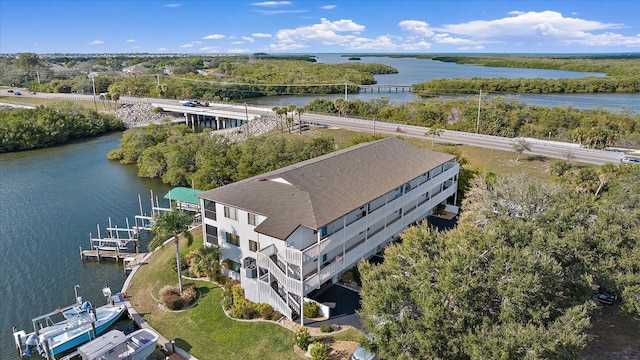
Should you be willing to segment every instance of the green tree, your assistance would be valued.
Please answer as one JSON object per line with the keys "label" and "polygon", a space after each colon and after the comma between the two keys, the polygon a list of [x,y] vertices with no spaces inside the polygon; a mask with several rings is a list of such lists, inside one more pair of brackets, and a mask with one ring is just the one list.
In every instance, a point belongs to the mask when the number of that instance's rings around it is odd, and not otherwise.
{"label": "green tree", "polygon": [[179,292],[181,296],[183,290],[181,274],[182,272],[180,257],[179,238],[180,234],[183,234],[190,244],[193,240],[191,233],[187,231],[193,220],[192,216],[185,212],[180,211],[174,208],[171,211],[161,212],[153,216],[153,222],[152,229],[155,235],[149,246],[150,249],[154,249],[161,245],[168,237],[172,237],[175,245],[176,253],[176,266],[178,273]]}
{"label": "green tree", "polygon": [[220,249],[216,246],[203,246],[191,254],[189,260],[192,273],[201,276],[205,276],[211,279],[214,275],[219,273],[221,268],[220,263],[220,258],[221,254]]}
{"label": "green tree", "polygon": [[430,127],[428,131],[425,135],[425,136],[430,137],[432,138],[432,142],[431,147],[435,146],[434,145],[434,142],[436,137],[440,137],[443,132],[443,130],[436,127]]}
{"label": "green tree", "polygon": [[531,146],[529,142],[524,139],[520,138],[521,139],[516,140],[513,144],[514,151],[518,154],[515,162],[519,162],[519,158],[524,151],[531,151]]}
{"label": "green tree", "polygon": [[298,117],[299,132],[301,135],[302,131],[302,123],[301,118],[302,114],[306,111],[305,107],[304,107],[299,106],[295,108],[295,113],[297,113]]}

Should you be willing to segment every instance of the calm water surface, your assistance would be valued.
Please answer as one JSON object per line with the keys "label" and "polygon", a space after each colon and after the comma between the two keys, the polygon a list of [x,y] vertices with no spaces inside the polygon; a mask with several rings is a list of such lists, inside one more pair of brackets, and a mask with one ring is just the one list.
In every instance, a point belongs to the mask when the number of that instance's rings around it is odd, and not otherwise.
{"label": "calm water surface", "polygon": [[[602,73],[577,72],[558,70],[506,68],[465,65],[424,59],[408,58],[373,57],[362,57],[360,62],[367,63],[380,63],[392,66],[398,70],[398,74],[376,75],[377,84],[410,85],[438,78],[470,78],[474,77],[491,78],[495,77],[516,78],[575,78],[591,76],[606,76]],[[549,107],[570,105],[579,109],[600,108],[616,111],[629,111],[640,114],[640,93],[614,93],[612,94],[558,94],[536,95],[525,94],[513,95],[502,95],[530,105],[545,106]],[[302,106],[316,98],[322,97],[331,100],[339,98],[345,98],[343,94],[321,96],[313,95],[296,95],[267,97],[247,100],[248,103],[272,106],[284,106],[290,104]],[[384,90],[348,95],[348,100],[357,100],[366,101],[387,97],[391,103],[404,103],[421,99],[413,93],[390,90]],[[348,57],[331,54],[319,54],[316,59],[320,63],[332,64],[349,62]]]}
{"label": "calm water surface", "polygon": [[[126,227],[126,218],[133,224],[135,214],[139,214],[138,194],[146,212],[150,212],[150,190],[160,198],[170,189],[158,180],[138,178],[136,168],[107,160],[106,154],[119,146],[121,134],[115,134],[91,140],[47,149],[0,155],[0,295],[0,359],[17,359],[11,332],[13,326],[26,330],[31,329],[31,318],[70,304],[74,302],[74,284],[80,284],[79,295],[95,304],[105,304],[100,289],[107,284],[114,292],[120,290],[125,279],[123,266],[112,260],[101,261],[81,261],[78,247],[89,248],[89,232],[96,236],[98,223],[104,236],[109,216],[115,226]],[[148,239],[141,243],[145,251]]]}

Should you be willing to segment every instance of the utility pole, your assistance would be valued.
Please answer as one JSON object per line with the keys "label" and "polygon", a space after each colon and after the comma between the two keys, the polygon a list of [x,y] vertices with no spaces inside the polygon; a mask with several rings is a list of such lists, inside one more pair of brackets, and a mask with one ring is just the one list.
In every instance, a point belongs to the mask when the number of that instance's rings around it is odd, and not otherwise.
{"label": "utility pole", "polygon": [[95,108],[95,111],[98,112],[96,100],[95,80],[95,76],[98,75],[94,72],[90,72],[89,75],[92,81],[93,93],[93,100]]}
{"label": "utility pole", "polygon": [[476,132],[479,133],[480,121],[480,108],[481,104],[482,90],[480,90],[479,93],[478,109],[477,120],[477,127]]}
{"label": "utility pole", "polygon": [[348,101],[348,93],[347,89],[348,91],[347,83],[345,83],[345,94],[344,92],[345,97],[345,101]]}

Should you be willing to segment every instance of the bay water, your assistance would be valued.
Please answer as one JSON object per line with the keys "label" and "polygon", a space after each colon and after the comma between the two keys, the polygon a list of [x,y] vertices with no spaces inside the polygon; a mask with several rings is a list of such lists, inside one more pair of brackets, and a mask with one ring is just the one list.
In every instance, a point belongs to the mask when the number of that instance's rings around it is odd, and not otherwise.
{"label": "bay water", "polygon": [[[126,166],[106,158],[108,152],[119,147],[121,132],[93,139],[45,149],[6,154],[0,154],[0,359],[19,359],[12,338],[12,326],[28,331],[32,329],[31,318],[74,303],[74,285],[80,285],[77,294],[97,305],[106,303],[101,292],[102,286],[110,286],[113,292],[120,291],[126,277],[122,263],[111,260],[81,260],[80,248],[90,248],[89,233],[97,238],[97,224],[101,226],[101,236],[105,236],[109,218],[119,227],[126,228],[126,218],[133,225],[135,215],[140,214],[138,196],[142,199],[143,212],[151,213],[151,191],[161,200],[160,204],[167,207],[168,201],[161,199],[169,189],[158,180],[138,178],[136,166]],[[145,251],[150,235],[141,238],[141,251]]]}
{"label": "bay water", "polygon": [[[427,59],[407,58],[396,58],[380,56],[362,57],[358,62],[386,64],[399,70],[397,74],[374,75],[377,85],[402,85],[406,86],[440,78],[471,78],[475,77],[484,78],[543,78],[548,79],[592,77],[604,77],[605,73],[580,72],[545,69],[529,69],[498,67],[488,67],[473,65],[464,65]],[[634,93],[551,94],[534,94],[488,93],[489,97],[499,95],[531,105],[551,107],[556,106],[570,106],[580,109],[602,108],[613,111],[622,111],[634,113],[640,113],[640,94]],[[291,104],[302,106],[317,98],[325,98],[333,101],[339,98],[344,98],[344,94],[333,94],[329,95],[287,95],[247,99],[246,103],[270,106],[284,106]],[[366,102],[384,97],[388,98],[390,103],[403,103],[421,100],[416,94],[411,92],[392,89],[381,89],[357,94],[348,94],[347,100],[360,100]],[[318,54],[315,59],[320,63],[333,64],[351,62],[348,58],[337,54]],[[487,92],[483,92],[483,98],[487,96]]]}

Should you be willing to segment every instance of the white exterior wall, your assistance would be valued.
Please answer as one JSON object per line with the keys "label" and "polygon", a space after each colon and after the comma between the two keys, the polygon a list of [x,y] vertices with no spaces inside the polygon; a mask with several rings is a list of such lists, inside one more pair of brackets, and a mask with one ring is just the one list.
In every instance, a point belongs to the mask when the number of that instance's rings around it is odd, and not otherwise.
{"label": "white exterior wall", "polygon": [[[436,206],[457,192],[457,177],[460,165],[448,162],[409,182],[410,191],[405,192],[408,186],[392,189],[380,197],[360,207],[327,225],[327,232],[330,236],[321,237],[321,228],[316,231],[299,226],[285,241],[256,233],[253,225],[248,225],[248,211],[237,209],[238,219],[234,220],[224,217],[224,204],[216,204],[217,221],[205,218],[203,209],[203,224],[216,225],[223,259],[230,259],[241,264],[243,259],[247,257],[257,259],[257,253],[249,250],[249,240],[258,241],[258,249],[263,249],[270,254],[278,253],[278,259],[288,264],[285,269],[300,269],[297,265],[301,264],[304,283],[300,285],[300,280],[286,275],[273,264],[269,265],[280,286],[289,292],[304,297],[327,281],[336,281],[342,273],[375,253],[395,239],[404,228],[432,214]],[[247,278],[243,268],[239,273],[225,270],[226,274],[241,281],[247,298],[252,301],[269,303],[277,310],[286,306],[287,299],[280,299],[265,280]],[[240,247],[229,244],[223,232],[237,234],[240,238]],[[450,187],[443,190],[444,182],[451,183]],[[265,217],[258,215],[257,222],[263,221]],[[448,210],[457,210],[456,206],[448,206]],[[326,262],[322,259],[326,253]]]}

